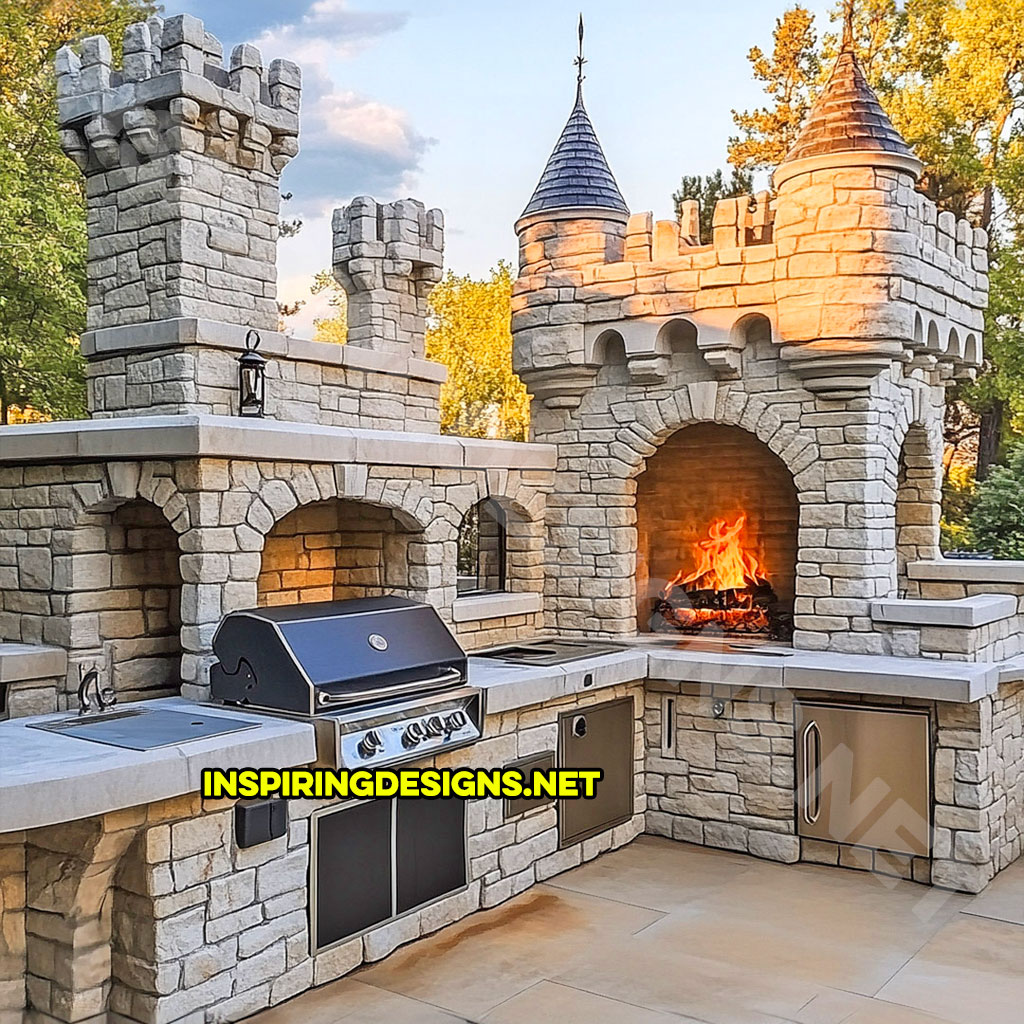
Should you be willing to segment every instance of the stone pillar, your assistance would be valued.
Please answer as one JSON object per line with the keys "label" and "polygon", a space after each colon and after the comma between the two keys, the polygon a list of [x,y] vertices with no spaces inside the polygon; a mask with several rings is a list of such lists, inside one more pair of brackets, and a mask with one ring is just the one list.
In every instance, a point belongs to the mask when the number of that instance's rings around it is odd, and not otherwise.
{"label": "stone pillar", "polygon": [[279,208],[279,174],[298,150],[300,71],[294,63],[276,59],[265,69],[260,51],[251,45],[236,46],[224,68],[220,43],[190,14],[164,20],[154,17],[125,29],[123,68],[113,70],[110,43],[103,35],[85,38],[78,53],[66,46],[57,53],[58,111],[61,145],[87,178],[88,228],[88,327],[95,330],[181,317],[197,317],[266,330],[277,329],[276,254]]}
{"label": "stone pillar", "polygon": [[27,883],[26,891],[27,1021],[31,1024],[105,1024],[111,981],[112,880],[119,863],[145,817],[144,806],[73,823],[64,823],[28,832],[26,849]]}
{"label": "stone pillar", "polygon": [[441,277],[444,241],[443,213],[438,209],[426,210],[423,204],[411,198],[386,205],[364,196],[356,198],[350,205],[335,211],[333,222],[334,241],[333,258],[334,275],[348,295],[348,344],[380,351],[403,352],[422,359],[424,355],[428,295]]}

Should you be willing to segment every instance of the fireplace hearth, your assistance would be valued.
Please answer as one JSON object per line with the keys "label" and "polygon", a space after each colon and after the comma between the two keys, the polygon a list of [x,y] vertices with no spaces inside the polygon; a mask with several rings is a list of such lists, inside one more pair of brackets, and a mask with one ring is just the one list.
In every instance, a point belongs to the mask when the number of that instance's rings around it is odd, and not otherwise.
{"label": "fireplace hearth", "polygon": [[745,533],[747,516],[741,515],[731,521],[716,518],[710,526],[706,538],[695,544],[693,555],[696,566],[691,572],[682,568],[655,598],[651,623],[653,632],[676,631],[688,634],[738,634],[762,636],[775,640],[791,640],[793,627],[792,616],[781,603],[772,586],[769,572],[746,542]]}

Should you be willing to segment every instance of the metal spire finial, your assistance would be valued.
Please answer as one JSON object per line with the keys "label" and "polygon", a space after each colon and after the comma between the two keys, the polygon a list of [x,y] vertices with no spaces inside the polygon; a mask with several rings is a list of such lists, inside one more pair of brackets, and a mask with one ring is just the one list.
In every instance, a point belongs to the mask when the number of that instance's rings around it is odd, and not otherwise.
{"label": "metal spire finial", "polygon": [[584,36],[584,25],[582,13],[580,12],[578,26],[578,36],[579,46],[578,55],[573,64],[577,67],[577,100],[581,99],[582,91],[582,84],[584,80],[583,67],[587,62],[584,56],[583,46]]}
{"label": "metal spire finial", "polygon": [[844,0],[844,24],[841,48],[842,52],[852,52],[854,48],[854,0]]}

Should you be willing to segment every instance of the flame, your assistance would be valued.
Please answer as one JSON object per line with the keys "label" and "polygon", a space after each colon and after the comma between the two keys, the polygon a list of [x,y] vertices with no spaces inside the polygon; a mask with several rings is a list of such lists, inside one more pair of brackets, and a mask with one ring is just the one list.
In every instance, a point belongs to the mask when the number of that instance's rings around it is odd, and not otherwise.
{"label": "flame", "polygon": [[[707,538],[694,544],[695,569],[689,573],[682,569],[667,585],[661,594],[663,617],[677,628],[692,630],[715,624],[727,631],[748,632],[765,632],[770,626],[767,610],[754,602],[754,590],[769,584],[769,576],[754,552],[744,546],[743,535],[746,524],[746,514],[741,514],[734,522],[718,518],[709,526]],[[712,592],[715,596],[710,606],[693,607],[668,603],[668,598],[676,588],[692,591]]]}
{"label": "flame", "polygon": [[696,583],[695,589],[720,591],[737,590],[758,586],[768,581],[768,577],[754,553],[744,548],[741,539],[746,523],[746,515],[741,515],[731,524],[724,519],[716,519],[709,528],[708,539],[699,542],[693,547],[697,568],[687,575],[683,569],[668,584],[663,594],[667,597],[675,587]]}

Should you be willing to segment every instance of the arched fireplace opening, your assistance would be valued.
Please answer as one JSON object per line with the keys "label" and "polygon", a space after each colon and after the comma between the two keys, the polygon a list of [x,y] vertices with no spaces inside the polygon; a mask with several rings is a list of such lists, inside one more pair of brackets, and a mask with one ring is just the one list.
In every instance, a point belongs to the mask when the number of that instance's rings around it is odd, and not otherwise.
{"label": "arched fireplace opening", "polygon": [[786,465],[764,444],[742,428],[716,424],[697,424],[678,431],[652,456],[638,481],[636,498],[638,541],[637,572],[638,626],[644,632],[790,640],[792,632],[797,546],[798,505],[796,488]]}

